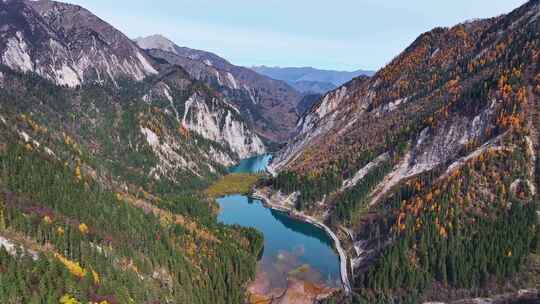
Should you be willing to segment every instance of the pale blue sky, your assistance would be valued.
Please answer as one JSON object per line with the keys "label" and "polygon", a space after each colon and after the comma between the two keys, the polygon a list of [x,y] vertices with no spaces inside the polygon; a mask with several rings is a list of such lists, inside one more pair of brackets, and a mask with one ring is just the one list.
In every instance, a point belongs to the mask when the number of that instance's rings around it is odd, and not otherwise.
{"label": "pale blue sky", "polygon": [[158,33],[166,36],[180,45],[214,52],[238,65],[301,66],[346,70],[363,69],[378,69],[388,62],[406,47],[420,34],[437,26],[450,26],[469,19],[491,17],[508,12],[526,2],[525,0],[454,0],[450,1],[418,0],[335,0],[331,1],[311,0],[102,0],[65,0],[84,6],[125,33],[132,38]]}

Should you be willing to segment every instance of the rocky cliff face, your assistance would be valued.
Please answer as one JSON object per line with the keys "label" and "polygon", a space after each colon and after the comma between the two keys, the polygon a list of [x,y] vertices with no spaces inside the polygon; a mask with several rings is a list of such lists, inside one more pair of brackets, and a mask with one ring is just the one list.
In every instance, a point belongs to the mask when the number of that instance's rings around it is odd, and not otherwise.
{"label": "rocky cliff face", "polygon": [[[442,164],[456,157],[456,152],[472,141],[482,143],[493,137],[494,132],[489,132],[497,127],[497,116],[503,103],[501,96],[495,96],[490,90],[497,91],[497,77],[503,77],[505,81],[516,75],[502,75],[486,63],[502,61],[502,54],[513,54],[515,46],[508,44],[521,37],[520,43],[526,44],[538,21],[538,4],[534,0],[526,7],[507,16],[464,23],[451,28],[439,28],[422,35],[405,51],[371,78],[358,78],[327,94],[299,120],[297,127],[298,134],[275,159],[272,165],[274,170],[291,169],[301,171],[301,166],[323,167],[332,161],[327,156],[334,160],[344,157],[354,149],[358,151],[375,147],[383,149],[385,136],[396,136],[402,128],[412,140],[412,151],[416,149],[414,160],[423,164]],[[511,68],[520,69],[525,84],[534,86],[534,64],[526,66],[520,62],[524,66]],[[484,90],[481,86],[494,86]],[[328,152],[342,150],[336,154]],[[419,75],[422,70],[427,75]],[[411,133],[411,125],[416,125]],[[365,145],[364,149],[357,145]]]}
{"label": "rocky cliff face", "polygon": [[0,34],[2,38],[0,46],[1,62],[15,70],[23,72],[33,72],[60,85],[73,87],[86,83],[112,83],[116,85],[122,78],[140,81],[146,77],[157,73],[146,54],[142,51],[124,35],[85,9],[77,6],[44,0],[45,1],[3,1],[0,5],[0,13],[4,16],[0,21]]}
{"label": "rocky cliff face", "polygon": [[[35,103],[34,114],[49,122],[56,132],[63,132],[78,140],[79,144],[91,146],[93,152],[104,158],[117,163],[130,162],[127,155],[144,159],[149,166],[140,168],[156,181],[179,182],[186,179],[203,180],[220,174],[225,166],[230,166],[239,159],[264,153],[266,149],[260,138],[253,130],[251,126],[240,114],[237,106],[214,89],[193,77],[181,68],[151,57],[123,34],[85,9],[78,6],[51,1],[10,1],[0,1],[0,82],[0,86],[6,97],[11,96],[1,111],[12,110],[10,114],[3,112],[8,120],[13,114],[30,115],[23,110]],[[36,96],[38,88],[59,94],[64,103],[64,108],[59,108],[39,97],[29,98],[17,106],[12,103],[24,96]],[[80,114],[79,122],[69,127],[60,123],[57,118]],[[131,127],[122,135],[116,127],[126,123]],[[106,138],[95,129],[102,128],[110,132],[110,138]],[[234,86],[234,78],[229,72],[225,78],[229,85]],[[55,86],[31,84],[45,79]]]}
{"label": "rocky cliff face", "polygon": [[[201,90],[186,90],[194,93],[188,96],[183,92],[178,91],[181,82],[185,82],[185,80],[180,78],[178,74],[173,72],[160,80],[154,86],[142,99],[150,103],[154,100],[164,100],[169,103],[170,113],[181,126],[187,130],[197,134],[208,140],[216,142],[224,146],[232,152],[232,158],[244,158],[265,153],[266,149],[264,144],[261,140],[242,118],[238,109],[215,94]],[[191,87],[195,84],[188,80],[188,87]],[[223,165],[230,165],[230,161],[226,161]],[[185,95],[186,99],[181,95]]]}
{"label": "rocky cliff face", "polygon": [[292,135],[298,115],[295,109],[301,98],[300,94],[284,82],[279,81],[260,75],[249,69],[233,65],[224,59],[212,53],[177,46],[169,40],[159,35],[141,38],[136,40],[140,47],[146,49],[151,56],[182,67],[194,78],[204,82],[221,93],[230,104],[234,105],[247,120],[254,127],[258,134],[273,141],[284,141]]}

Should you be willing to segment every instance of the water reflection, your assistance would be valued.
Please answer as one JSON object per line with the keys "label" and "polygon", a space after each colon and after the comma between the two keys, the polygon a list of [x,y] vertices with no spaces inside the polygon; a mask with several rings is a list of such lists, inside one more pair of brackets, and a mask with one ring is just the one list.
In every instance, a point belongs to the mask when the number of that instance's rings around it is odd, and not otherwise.
{"label": "water reflection", "polygon": [[331,241],[322,229],[307,223],[288,217],[285,213],[265,208],[259,200],[249,198],[242,195],[232,195],[217,199],[220,206],[220,213],[217,220],[226,224],[237,224],[248,227],[252,227],[262,232],[264,236],[264,250],[259,260],[258,271],[263,271],[266,275],[269,285],[273,287],[286,285],[288,276],[317,283],[325,283],[329,286],[336,287],[340,285],[339,266],[339,260],[337,255],[333,250]]}
{"label": "water reflection", "polygon": [[[264,234],[264,248],[260,255],[257,270],[256,289],[260,292],[268,292],[287,288],[291,278],[306,282],[325,285],[329,287],[337,287],[341,286],[339,258],[333,249],[333,243],[322,229],[310,224],[291,218],[285,213],[267,208],[258,200],[241,195],[230,195],[218,199],[220,210],[218,221],[227,224],[236,224],[247,227],[253,227]],[[244,160],[237,166],[228,170],[233,173],[250,173],[264,171],[272,155],[264,155]]]}
{"label": "water reflection", "polygon": [[330,247],[334,247],[332,242],[327,235],[322,229],[313,229],[311,224],[306,225],[306,223],[292,218],[285,213],[280,211],[275,210],[271,210],[271,213],[274,218],[280,222],[286,227],[294,231],[308,236],[313,237]]}

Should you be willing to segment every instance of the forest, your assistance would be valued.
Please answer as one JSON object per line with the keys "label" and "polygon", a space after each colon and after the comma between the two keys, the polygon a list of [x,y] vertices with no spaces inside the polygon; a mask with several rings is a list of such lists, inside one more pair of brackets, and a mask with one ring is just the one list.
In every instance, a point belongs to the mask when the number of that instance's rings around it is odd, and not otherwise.
{"label": "forest", "polygon": [[[121,195],[105,190],[93,181],[79,176],[76,171],[25,146],[10,145],[0,152],[0,233],[17,242],[16,253],[0,249],[0,302],[7,303],[159,303],[170,301],[181,303],[226,303],[239,302],[244,298],[243,285],[254,276],[256,258],[262,246],[262,237],[256,230],[217,224],[210,208],[192,207],[195,197],[177,198],[176,203],[158,201],[153,203],[168,211],[156,214],[143,209]],[[195,206],[209,204],[199,200]]]}

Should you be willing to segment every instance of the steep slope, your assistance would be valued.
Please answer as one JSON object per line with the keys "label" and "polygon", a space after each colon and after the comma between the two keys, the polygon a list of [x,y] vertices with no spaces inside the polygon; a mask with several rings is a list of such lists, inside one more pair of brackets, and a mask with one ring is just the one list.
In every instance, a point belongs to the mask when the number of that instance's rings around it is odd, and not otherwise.
{"label": "steep slope", "polygon": [[[228,154],[234,159],[239,158],[245,158],[256,155],[263,154],[266,150],[264,143],[240,114],[239,110],[219,94],[204,84],[191,78],[182,68],[166,65],[158,65],[162,75],[152,83],[152,87],[142,98],[145,102],[162,104],[166,111],[171,110],[168,114],[173,116],[182,128],[199,135],[208,140],[216,142],[233,152]],[[222,163],[230,166],[229,161]]]}
{"label": "steep slope", "polygon": [[305,95],[299,103],[297,107],[297,109],[298,113],[302,114],[302,115],[312,108],[323,96],[320,94],[307,94],[309,95]]}
{"label": "steep slope", "polygon": [[3,16],[0,20],[0,28],[1,42],[0,46],[1,62],[15,70],[23,72],[34,72],[60,85],[74,87],[86,82],[112,83],[116,84],[122,78],[140,81],[147,76],[157,74],[146,55],[124,35],[100,19],[81,7],[50,1],[21,1],[12,0],[0,2],[0,12]]}
{"label": "steep slope", "polygon": [[538,128],[537,118],[540,71],[540,3],[531,1],[509,14],[495,18],[464,23],[451,28],[439,28],[421,35],[411,46],[371,78],[357,78],[323,97],[298,123],[298,134],[274,159],[271,169],[278,174],[272,182],[275,189],[297,193],[296,207],[325,220],[342,234],[341,238],[350,244],[351,268],[356,290],[364,296],[401,299],[449,300],[460,295],[455,290],[462,288],[461,295],[496,292],[502,288],[519,289],[528,283],[507,280],[519,272],[530,253],[538,248],[537,190]]}
{"label": "steep slope", "polygon": [[[239,159],[262,153],[266,150],[261,140],[238,113],[237,109],[208,87],[192,78],[183,70],[170,65],[157,62],[124,35],[85,9],[74,5],[42,0],[38,1],[5,1],[0,4],[0,14],[7,17],[2,19],[0,46],[1,62],[13,71],[36,74],[59,85],[78,89],[74,91],[64,91],[58,87],[53,89],[66,95],[66,103],[75,108],[54,109],[53,113],[65,117],[72,114],[69,110],[77,112],[82,118],[79,126],[65,132],[83,139],[78,128],[89,122],[88,128],[97,136],[96,128],[102,127],[116,135],[115,124],[129,118],[129,133],[138,133],[135,138],[145,137],[144,142],[151,147],[155,158],[154,167],[148,174],[156,179],[167,177],[171,182],[178,181],[173,175],[202,180],[206,177],[215,175]],[[95,138],[94,146],[110,146],[107,152],[100,148],[101,157],[112,158],[126,156],[118,151],[138,149],[132,141],[127,149],[126,137],[107,138]],[[5,92],[17,98],[25,92],[35,94],[31,82],[8,72],[3,78]],[[155,121],[158,116],[164,132],[160,135],[143,125],[142,118]],[[36,110],[35,114],[50,118],[52,112]],[[143,113],[152,110],[155,115],[149,114],[147,119]],[[142,121],[134,125],[133,116]],[[66,126],[59,125],[57,131],[62,131]],[[97,95],[103,100],[95,101]],[[110,115],[111,111],[119,116]]]}
{"label": "steep slope", "polygon": [[298,118],[295,108],[301,97],[299,93],[285,83],[260,75],[249,69],[233,65],[224,59],[212,53],[177,46],[169,40],[159,35],[155,35],[144,38],[137,38],[137,43],[153,57],[184,68],[194,78],[204,82],[222,94],[227,101],[236,107],[240,113],[255,129],[260,135],[270,140],[279,142],[287,140],[293,133],[295,124]]}
{"label": "steep slope", "polygon": [[180,67],[154,60],[122,34],[83,8],[51,1],[0,1],[0,303],[224,303],[240,303],[244,300],[246,283],[254,278],[257,257],[262,249],[262,236],[254,230],[217,224],[216,218],[217,204],[204,196],[200,191],[240,158],[265,152],[264,144],[234,108],[217,92],[202,82],[196,80]]}
{"label": "steep slope", "polygon": [[0,121],[0,264],[0,302],[5,303],[199,303],[239,303],[243,300],[245,283],[254,278],[256,258],[262,246],[262,237],[254,230],[216,224],[214,216],[215,204],[192,195],[175,192],[174,197],[157,196],[144,191],[142,187],[124,180],[113,171],[93,171],[90,166],[95,159],[85,153],[85,145],[79,145],[66,135],[62,144],[50,130],[27,116],[8,118],[3,112]]}

